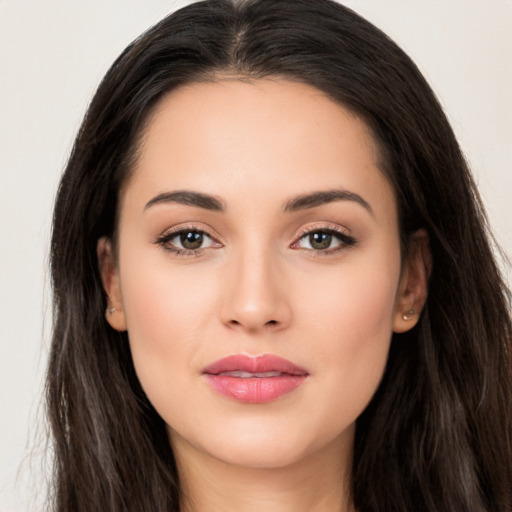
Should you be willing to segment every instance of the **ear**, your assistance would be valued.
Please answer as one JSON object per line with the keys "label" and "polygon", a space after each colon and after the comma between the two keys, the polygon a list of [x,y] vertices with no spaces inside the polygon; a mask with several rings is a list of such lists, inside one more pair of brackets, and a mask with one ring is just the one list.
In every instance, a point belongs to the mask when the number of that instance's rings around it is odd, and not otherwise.
{"label": "ear", "polygon": [[103,286],[107,299],[107,304],[106,319],[112,328],[118,331],[126,331],[126,321],[123,306],[119,278],[119,274],[112,245],[112,241],[107,237],[103,237],[98,240],[97,247],[97,254],[101,278]]}
{"label": "ear", "polygon": [[423,228],[413,234],[409,245],[409,249],[404,262],[395,304],[393,328],[394,333],[402,333],[410,330],[417,324],[422,310],[427,299],[428,287],[428,281],[431,271],[431,255],[429,245],[429,238],[427,233]]}

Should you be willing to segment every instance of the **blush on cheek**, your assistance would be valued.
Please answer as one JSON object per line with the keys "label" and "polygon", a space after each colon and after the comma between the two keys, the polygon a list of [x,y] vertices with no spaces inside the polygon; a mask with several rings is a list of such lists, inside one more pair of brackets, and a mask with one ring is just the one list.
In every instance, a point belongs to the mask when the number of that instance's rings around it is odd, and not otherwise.
{"label": "blush on cheek", "polygon": [[[332,367],[332,371],[341,371],[345,388],[350,390],[354,397],[359,396],[365,405],[371,398],[381,379],[387,360],[392,333],[394,301],[398,271],[386,272],[389,267],[374,266],[381,272],[368,272],[368,266],[364,267],[365,273],[353,273],[337,281],[335,286],[329,286],[328,293],[318,294],[310,304],[309,318],[330,319],[323,325],[318,325],[309,336],[318,338],[314,357]],[[331,340],[339,340],[335,344]]]}
{"label": "blush on cheek", "polygon": [[[125,310],[129,342],[136,371],[142,386],[151,402],[155,405],[160,402],[164,403],[172,399],[170,391],[172,378],[183,370],[183,361],[187,361],[190,371],[193,356],[199,341],[205,341],[203,321],[209,317],[206,312],[211,306],[208,294],[201,293],[201,285],[205,284],[202,278],[192,279],[183,272],[176,272],[164,262],[163,268],[149,261],[144,264],[142,258],[127,257],[124,266],[125,273],[123,283],[123,306]],[[174,368],[181,363],[181,368]]]}

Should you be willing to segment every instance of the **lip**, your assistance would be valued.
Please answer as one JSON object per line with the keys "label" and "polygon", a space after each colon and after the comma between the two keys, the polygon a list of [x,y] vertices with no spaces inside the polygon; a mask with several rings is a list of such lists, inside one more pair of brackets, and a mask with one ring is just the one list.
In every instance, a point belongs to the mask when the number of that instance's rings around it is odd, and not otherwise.
{"label": "lip", "polygon": [[[306,370],[283,358],[269,354],[258,356],[251,356],[239,354],[228,356],[217,361],[206,367],[203,372],[209,385],[216,391],[225,396],[240,402],[253,404],[268,403],[294,390],[304,383],[309,374]],[[270,374],[280,374],[278,375],[256,375],[252,377],[243,374]]]}

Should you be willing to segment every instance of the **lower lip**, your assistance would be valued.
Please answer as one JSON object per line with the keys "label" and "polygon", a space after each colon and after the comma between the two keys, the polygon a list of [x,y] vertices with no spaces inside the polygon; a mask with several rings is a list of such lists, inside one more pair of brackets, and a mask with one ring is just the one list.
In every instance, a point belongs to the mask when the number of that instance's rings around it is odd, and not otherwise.
{"label": "lower lip", "polygon": [[253,404],[268,403],[298,388],[306,380],[306,375],[285,375],[277,377],[259,378],[255,377],[243,378],[219,375],[205,374],[209,385],[216,391],[223,395],[240,402]]}

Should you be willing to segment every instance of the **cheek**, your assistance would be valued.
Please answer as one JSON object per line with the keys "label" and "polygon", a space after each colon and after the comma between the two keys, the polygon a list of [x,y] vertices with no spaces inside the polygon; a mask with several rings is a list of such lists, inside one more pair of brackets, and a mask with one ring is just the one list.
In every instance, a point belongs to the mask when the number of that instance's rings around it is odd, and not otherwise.
{"label": "cheek", "polygon": [[198,328],[205,317],[205,313],[210,307],[213,297],[208,291],[208,285],[195,273],[180,272],[162,265],[162,269],[157,265],[152,265],[145,269],[138,267],[136,271],[131,273],[127,270],[127,278],[122,282],[123,304],[126,313],[129,332],[137,332],[141,330],[158,336],[148,336],[148,340],[159,338],[159,334],[171,330],[180,330],[186,338],[188,332],[192,336],[194,330]]}
{"label": "cheek", "polygon": [[208,332],[216,297],[211,292],[213,284],[204,276],[188,267],[181,269],[170,266],[165,255],[159,255],[146,261],[134,253],[126,257],[121,268],[121,279],[123,302],[132,355],[136,371],[143,388],[155,405],[169,400],[174,395],[169,392],[169,383],[171,378],[179,387],[183,383],[179,380],[183,374],[183,368],[188,367],[194,370],[195,358],[199,350],[198,341],[205,338],[200,333]]}
{"label": "cheek", "polygon": [[[317,405],[321,409],[331,407],[330,414],[336,413],[338,417],[355,418],[362,412],[377,389],[386,365],[392,333],[394,305],[400,270],[399,265],[399,254],[394,257],[363,261],[350,266],[350,273],[341,267],[326,279],[322,288],[319,281],[307,283],[301,294],[308,298],[302,300],[304,321],[302,329],[309,334],[303,339],[314,347],[311,356],[314,367],[319,369],[318,378],[325,380],[324,389],[328,390],[325,401]],[[339,414],[342,409],[346,414]]]}
{"label": "cheek", "polygon": [[327,338],[340,340],[339,346],[349,346],[353,343],[355,349],[366,343],[373,343],[385,333],[387,339],[392,331],[393,314],[400,273],[400,256],[396,250],[391,250],[386,254],[380,255],[374,251],[361,254],[352,254],[337,267],[332,267],[322,274],[309,274],[298,292],[297,305],[303,310],[299,316],[307,318],[310,326],[325,333]]}

